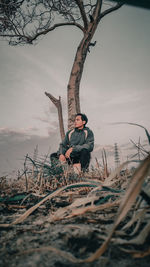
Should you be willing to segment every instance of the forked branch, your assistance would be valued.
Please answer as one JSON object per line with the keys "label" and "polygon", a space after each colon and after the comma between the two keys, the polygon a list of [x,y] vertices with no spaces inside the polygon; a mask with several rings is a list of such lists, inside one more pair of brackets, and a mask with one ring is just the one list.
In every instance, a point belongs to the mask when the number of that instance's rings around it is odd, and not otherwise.
{"label": "forked branch", "polygon": [[56,107],[58,112],[58,117],[59,121],[60,131],[61,139],[63,140],[65,136],[64,125],[62,111],[61,98],[59,95],[59,99],[57,99],[49,93],[45,92],[45,94],[48,98],[49,96],[49,98]]}

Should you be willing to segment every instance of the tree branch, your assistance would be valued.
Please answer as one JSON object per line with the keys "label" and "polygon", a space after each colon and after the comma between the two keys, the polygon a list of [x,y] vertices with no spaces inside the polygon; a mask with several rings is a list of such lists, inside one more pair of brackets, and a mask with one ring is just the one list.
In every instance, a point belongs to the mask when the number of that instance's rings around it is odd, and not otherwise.
{"label": "tree branch", "polygon": [[75,1],[78,6],[79,7],[82,18],[84,25],[85,31],[87,29],[88,25],[88,21],[84,8],[83,1],[81,0],[75,0]]}
{"label": "tree branch", "polygon": [[70,22],[66,23],[59,23],[54,25],[48,29],[45,30],[38,33],[34,36],[35,37],[30,40],[33,41],[38,37],[38,36],[47,34],[48,32],[52,31],[56,28],[63,26],[75,26],[82,30],[84,33],[84,29],[80,24],[73,22],[68,23]]}
{"label": "tree branch", "polygon": [[52,102],[56,107],[58,112],[59,125],[61,138],[63,140],[65,136],[64,126],[62,112],[61,98],[59,95],[59,99],[57,99],[49,93],[45,92],[45,95],[49,97]]}
{"label": "tree branch", "polygon": [[5,37],[9,37],[14,38],[14,37],[22,39],[20,38],[22,38],[26,39],[27,43],[31,43],[35,40],[41,35],[45,35],[49,32],[54,30],[56,28],[63,26],[75,26],[81,29],[82,31],[83,32],[84,32],[84,28],[80,25],[76,23],[58,23],[60,24],[56,24],[48,29],[47,29],[36,34],[35,35],[34,37],[23,35],[19,34],[21,35],[13,34],[0,34],[0,36]]}
{"label": "tree branch", "polygon": [[98,20],[96,19],[98,18],[101,11],[102,4],[102,0],[97,0],[97,2],[94,10],[92,16],[94,20]]}
{"label": "tree branch", "polygon": [[55,98],[54,96],[49,93],[45,92],[45,95],[50,98],[50,99],[54,105],[58,108],[59,104],[60,104],[60,100]]}
{"label": "tree branch", "polygon": [[110,13],[120,8],[124,5],[124,2],[120,2],[122,3],[119,3],[112,7],[104,11],[100,14],[99,20],[100,20],[105,16]]}
{"label": "tree branch", "polygon": [[0,36],[5,37],[13,37],[11,38],[15,37],[18,38],[22,39],[20,38],[25,38],[28,43],[32,43],[35,40],[41,35],[45,35],[49,32],[52,31],[57,28],[63,26],[75,26],[79,28],[81,28],[79,29],[83,31],[81,32],[85,32],[84,28],[79,24],[74,22],[69,22],[71,23],[67,22],[69,23],[59,23],[54,25],[48,29],[47,29],[36,34],[35,35],[34,37],[23,35],[19,34],[21,35],[13,34],[0,34]]}

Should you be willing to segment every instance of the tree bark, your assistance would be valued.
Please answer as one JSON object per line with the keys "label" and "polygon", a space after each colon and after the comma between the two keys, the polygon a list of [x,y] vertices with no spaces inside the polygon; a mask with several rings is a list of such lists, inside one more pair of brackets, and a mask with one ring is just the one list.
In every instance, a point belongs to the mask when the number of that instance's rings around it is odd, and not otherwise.
{"label": "tree bark", "polygon": [[69,130],[73,128],[74,121],[74,117],[76,113],[80,113],[81,112],[80,107],[80,99],[79,95],[80,83],[82,76],[85,61],[90,44],[93,36],[95,32],[100,21],[99,15],[100,13],[101,5],[101,1],[98,1],[95,9],[93,13],[92,19],[89,23],[88,21],[88,26],[85,30],[84,32],[84,36],[79,45],[77,49],[77,51],[75,57],[68,84],[67,91],[68,111],[68,128]]}
{"label": "tree bark", "polygon": [[52,102],[56,107],[58,112],[58,116],[59,124],[60,132],[61,140],[63,140],[65,136],[64,125],[62,111],[61,98],[59,95],[59,99],[57,99],[49,93],[45,92],[45,95],[49,97]]}
{"label": "tree bark", "polygon": [[67,89],[69,89],[67,91],[68,111],[68,129],[70,129],[73,127],[74,119],[75,114],[81,112],[80,107],[80,97],[79,95],[80,83],[82,76],[84,65],[87,54],[89,48],[90,42],[92,38],[94,33],[92,35],[89,31],[84,37],[78,47],[73,65],[71,72],[69,81]]}

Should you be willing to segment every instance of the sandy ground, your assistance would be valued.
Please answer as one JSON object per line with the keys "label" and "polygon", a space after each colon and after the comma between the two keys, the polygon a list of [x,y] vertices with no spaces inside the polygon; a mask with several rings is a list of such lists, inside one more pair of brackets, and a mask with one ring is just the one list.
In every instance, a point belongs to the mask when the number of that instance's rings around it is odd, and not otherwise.
{"label": "sandy ground", "polygon": [[[103,242],[101,235],[103,231],[103,226],[111,225],[112,220],[102,221],[99,218],[99,212],[93,213],[87,213],[81,216],[71,218],[51,223],[48,220],[51,212],[49,203],[45,203],[45,205],[42,205],[20,224],[15,225],[7,228],[0,228],[0,266],[10,266],[19,267],[23,266],[30,267],[50,267],[89,266],[114,267],[118,266],[123,267],[150,267],[150,256],[142,258],[134,258],[129,254],[122,251],[121,246],[110,243],[105,253],[97,260],[91,263],[74,263],[67,257],[62,256],[60,252],[49,250],[49,247],[55,248],[68,253],[79,259],[85,259],[91,255],[100,247]],[[0,222],[3,223],[14,221],[19,215],[24,213],[26,209],[19,210],[14,208],[8,208],[3,205],[0,208]],[[135,247],[127,245],[126,248],[131,249],[135,249]],[[138,246],[138,250],[144,250],[144,246]],[[149,241],[147,241],[146,248],[147,246]]]}

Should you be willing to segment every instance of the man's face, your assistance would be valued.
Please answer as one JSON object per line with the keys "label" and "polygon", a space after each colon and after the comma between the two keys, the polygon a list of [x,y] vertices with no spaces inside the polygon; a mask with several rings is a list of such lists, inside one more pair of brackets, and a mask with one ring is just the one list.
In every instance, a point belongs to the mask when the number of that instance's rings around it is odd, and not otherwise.
{"label": "man's face", "polygon": [[82,119],[80,115],[78,115],[77,117],[76,115],[75,122],[75,128],[82,129],[83,129],[86,122],[84,121],[82,121]]}

